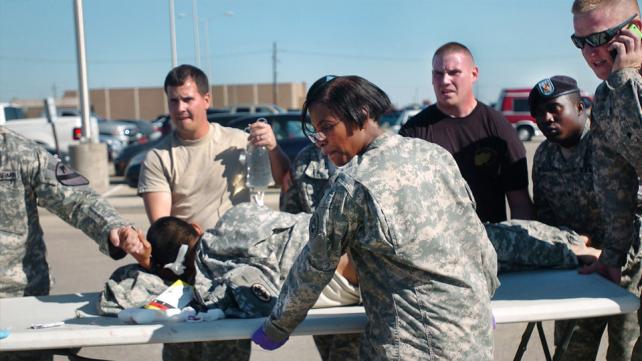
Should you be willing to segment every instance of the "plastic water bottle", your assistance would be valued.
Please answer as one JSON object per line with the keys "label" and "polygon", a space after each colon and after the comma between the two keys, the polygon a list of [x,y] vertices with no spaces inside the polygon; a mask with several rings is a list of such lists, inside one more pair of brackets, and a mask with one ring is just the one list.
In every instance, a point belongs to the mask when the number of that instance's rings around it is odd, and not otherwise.
{"label": "plastic water bottle", "polygon": [[[273,183],[269,153],[268,149],[264,146],[255,146],[251,143],[248,143],[246,151],[246,186],[251,189],[266,189]],[[267,122],[267,119],[262,118],[257,121]]]}

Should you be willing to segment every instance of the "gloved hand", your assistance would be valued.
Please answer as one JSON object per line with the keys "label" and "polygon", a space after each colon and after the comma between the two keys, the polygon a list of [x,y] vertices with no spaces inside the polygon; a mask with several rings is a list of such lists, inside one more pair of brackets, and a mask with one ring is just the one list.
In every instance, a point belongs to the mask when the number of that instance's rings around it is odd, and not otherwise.
{"label": "gloved hand", "polygon": [[261,325],[253,334],[251,339],[258,345],[267,350],[274,350],[280,347],[287,342],[289,338],[287,338],[281,341],[274,341],[267,336],[264,331]]}

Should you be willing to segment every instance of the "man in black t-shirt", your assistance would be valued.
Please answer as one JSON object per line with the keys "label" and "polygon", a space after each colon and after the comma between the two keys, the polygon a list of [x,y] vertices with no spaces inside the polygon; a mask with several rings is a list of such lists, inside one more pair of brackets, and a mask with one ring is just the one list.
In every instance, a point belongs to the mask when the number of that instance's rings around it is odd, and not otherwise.
{"label": "man in black t-shirt", "polygon": [[420,138],[442,146],[453,155],[463,176],[469,184],[477,204],[477,213],[483,222],[500,222],[506,220],[505,197],[507,198],[512,218],[531,219],[533,213],[531,200],[528,191],[528,173],[524,147],[513,128],[499,112],[476,100],[473,94],[473,84],[478,78],[478,69],[468,48],[460,43],[452,42],[442,46],[435,52],[432,62],[432,82],[438,102],[428,107],[407,122],[398,133],[404,136]]}

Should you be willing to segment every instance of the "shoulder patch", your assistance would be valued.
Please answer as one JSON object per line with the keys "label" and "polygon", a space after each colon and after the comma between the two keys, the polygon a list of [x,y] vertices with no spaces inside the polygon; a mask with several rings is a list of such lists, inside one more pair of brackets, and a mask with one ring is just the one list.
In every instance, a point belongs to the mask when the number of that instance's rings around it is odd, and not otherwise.
{"label": "shoulder patch", "polygon": [[261,301],[265,303],[266,303],[270,302],[271,298],[270,292],[268,290],[265,286],[259,283],[256,283],[251,286],[251,290],[254,295]]}
{"label": "shoulder patch", "polygon": [[88,179],[81,175],[76,171],[72,168],[66,165],[62,162],[58,162],[56,166],[55,172],[56,180],[61,184],[67,186],[81,186],[88,185],[89,183]]}
{"label": "shoulder patch", "polygon": [[15,171],[0,171],[0,181],[15,181],[17,178],[17,172]]}

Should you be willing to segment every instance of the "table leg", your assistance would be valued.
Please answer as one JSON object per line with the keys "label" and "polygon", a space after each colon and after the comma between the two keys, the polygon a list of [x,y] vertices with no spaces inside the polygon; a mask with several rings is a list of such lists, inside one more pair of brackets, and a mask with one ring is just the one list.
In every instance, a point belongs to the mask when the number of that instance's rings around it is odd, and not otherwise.
{"label": "table leg", "polygon": [[547,342],[546,341],[546,337],[543,329],[542,322],[537,322],[537,328],[541,343],[545,357],[546,361],[550,361],[552,360]]}
{"label": "table leg", "polygon": [[517,351],[514,358],[514,361],[521,361],[522,358],[527,348],[527,345],[533,331],[534,325],[535,327],[535,322],[529,322],[522,336],[522,338]]}

